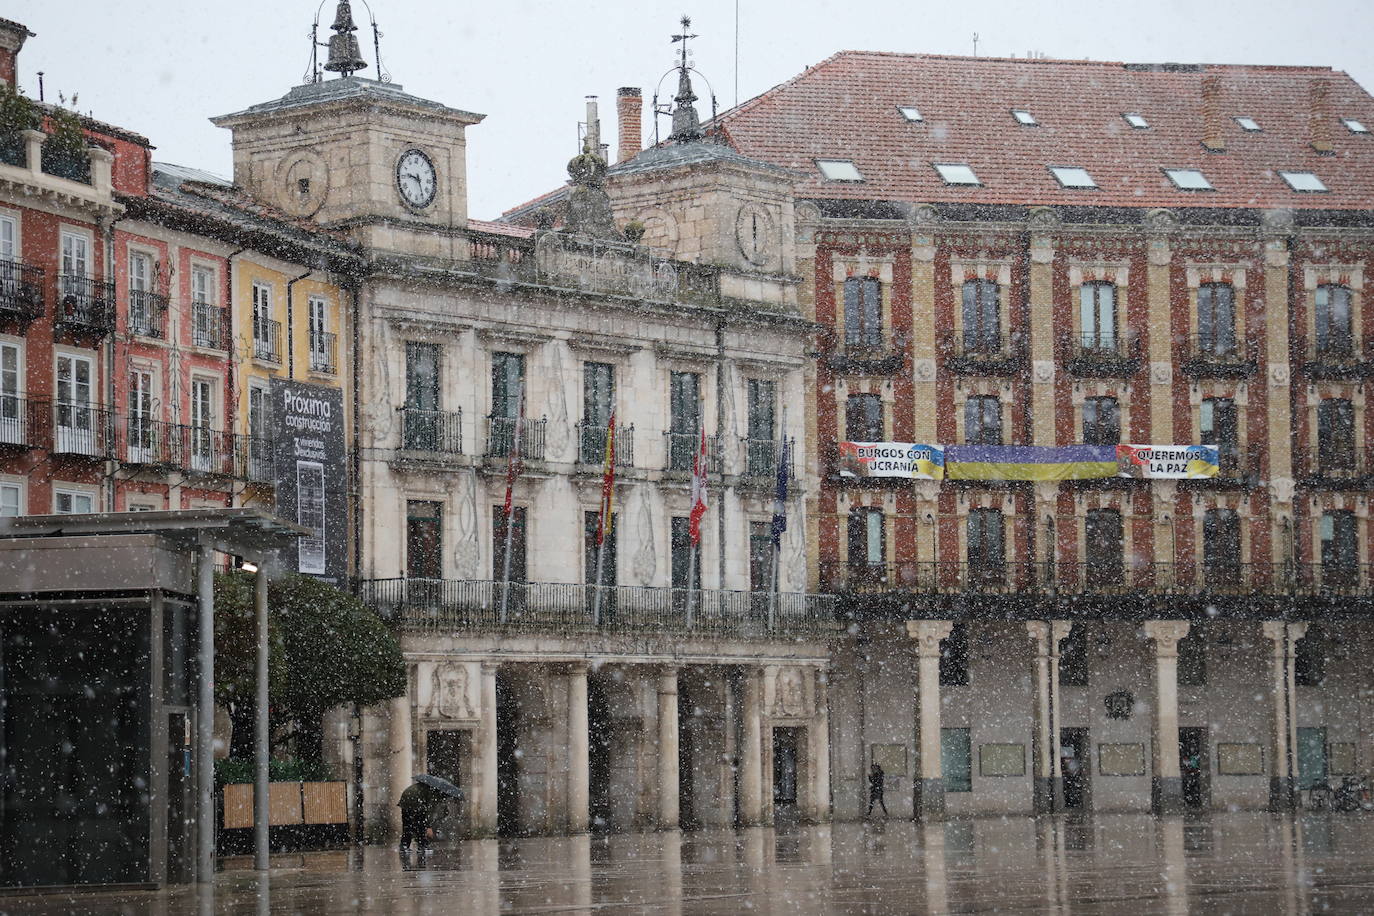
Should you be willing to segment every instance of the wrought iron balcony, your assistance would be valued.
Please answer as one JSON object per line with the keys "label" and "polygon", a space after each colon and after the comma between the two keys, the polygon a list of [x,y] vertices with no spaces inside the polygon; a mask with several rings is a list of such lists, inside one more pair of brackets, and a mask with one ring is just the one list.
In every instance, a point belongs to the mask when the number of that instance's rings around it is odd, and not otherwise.
{"label": "wrought iron balcony", "polygon": [[401,419],[402,449],[407,450],[459,455],[463,453],[462,432],[462,410],[450,411],[423,410],[410,407],[400,407],[399,411]]}
{"label": "wrought iron balcony", "polygon": [[1363,449],[1354,441],[1324,448],[1310,449],[1295,456],[1303,482],[1310,485],[1337,488],[1364,486],[1369,473]]}
{"label": "wrought iron balcony", "polygon": [[905,362],[906,337],[897,331],[885,336],[880,329],[866,329],[862,331],[847,329],[842,332],[832,328],[821,331],[819,342],[822,360],[827,368],[836,374],[891,375],[900,372]]}
{"label": "wrought iron balcony", "polygon": [[1374,596],[1374,564],[1353,562],[1299,563],[1293,570],[1295,591],[1307,595],[1360,596]]}
{"label": "wrought iron balcony", "polygon": [[1064,342],[1063,360],[1066,370],[1075,376],[1097,378],[1128,378],[1135,375],[1144,363],[1139,338],[1124,334],[1071,335]]}
{"label": "wrought iron balcony", "polygon": [[64,274],[58,276],[58,298],[55,316],[56,322],[67,330],[104,336],[115,330],[114,283],[83,276]]}
{"label": "wrought iron balcony", "polygon": [[1044,571],[1041,564],[1026,562],[916,562],[883,563],[822,561],[820,565],[820,580],[824,591],[845,594],[873,594],[893,592],[908,592],[922,594],[1004,594],[1042,591]]}
{"label": "wrought iron balcony", "polygon": [[[756,439],[744,437],[741,440],[744,461],[741,476],[759,482],[774,479],[777,475],[781,443],[775,439]],[[790,439],[787,451],[787,476],[791,479],[795,478],[794,456],[795,452],[795,439]]]}
{"label": "wrought iron balcony", "polygon": [[1251,342],[1226,334],[1216,335],[1192,335],[1185,340],[1184,358],[1180,368],[1185,375],[1202,378],[1241,378],[1253,375],[1258,369],[1258,348]]}
{"label": "wrought iron balcony", "polygon": [[337,373],[337,334],[330,332],[315,332],[310,342],[310,371],[331,375]]}
{"label": "wrought iron balcony", "polygon": [[[579,445],[578,460],[579,464],[600,466],[604,465],[609,427],[603,426],[589,425],[584,421],[577,424],[578,441]],[[634,426],[619,425],[616,432],[614,462],[617,467],[632,467],[634,463]]]}
{"label": "wrought iron balcony", "polygon": [[207,426],[183,426],[179,432],[182,451],[182,461],[180,466],[196,475],[231,477],[235,472],[235,439],[234,434],[211,429]]}
{"label": "wrought iron balcony", "polygon": [[255,316],[253,320],[253,354],[255,359],[277,364],[282,363],[281,342],[281,323],[275,320],[260,318]]}
{"label": "wrought iron balcony", "polygon": [[119,440],[116,449],[116,459],[127,465],[161,467],[180,467],[184,458],[181,453],[181,427],[141,415],[120,417],[116,425]]}
{"label": "wrought iron balcony", "polygon": [[198,347],[225,351],[229,349],[230,338],[229,309],[215,306],[202,302],[194,302],[192,308],[192,344]]}
{"label": "wrought iron balcony", "polygon": [[[696,432],[690,433],[681,433],[668,431],[664,435],[666,459],[664,471],[690,474],[694,471],[696,458],[700,445],[700,434]],[[722,473],[722,456],[719,436],[707,436],[707,473],[718,475]]]}
{"label": "wrought iron balcony", "polygon": [[0,260],[0,320],[8,319],[28,322],[42,317],[45,311],[45,272],[41,267],[10,260]]}
{"label": "wrought iron balcony", "polygon": [[0,395],[0,449],[11,448],[27,449],[39,445],[39,433],[45,424],[48,406],[46,402],[37,402],[12,395]]}
{"label": "wrought iron balcony", "polygon": [[782,593],[774,604],[769,593],[630,586],[602,586],[601,619],[594,620],[595,586],[571,583],[504,583],[496,581],[399,579],[364,580],[360,585],[361,598],[383,616],[398,622],[405,629],[442,633],[489,630],[502,630],[562,634],[667,632],[748,638],[823,636],[837,629],[834,596]]}
{"label": "wrought iron balcony", "polygon": [[[488,416],[487,421],[487,445],[486,456],[490,458],[507,458],[515,441],[517,419],[509,417]],[[543,461],[545,456],[545,434],[547,423],[546,419],[531,420],[527,418],[523,421],[519,457],[523,460]]]}
{"label": "wrought iron balcony", "polygon": [[114,417],[111,411],[88,404],[57,402],[52,405],[52,453],[62,455],[79,456],[102,459],[112,456]]}
{"label": "wrought iron balcony", "polygon": [[941,347],[946,364],[950,371],[960,374],[975,375],[1010,375],[1026,367],[1026,349],[1024,340],[1018,335],[1009,335],[998,333],[974,333],[966,331],[944,335]]}
{"label": "wrought iron balcony", "polygon": [[235,435],[235,459],[234,476],[240,479],[260,483],[275,483],[275,457],[273,440],[268,436]]}
{"label": "wrought iron balcony", "polygon": [[1363,341],[1348,333],[1330,333],[1315,338],[1296,337],[1293,343],[1296,351],[1302,355],[1302,373],[1306,378],[1314,380],[1337,380],[1360,379],[1374,375],[1374,339]]}
{"label": "wrought iron balcony", "polygon": [[136,335],[157,339],[166,339],[166,316],[168,308],[168,298],[164,295],[146,290],[128,290],[127,330]]}

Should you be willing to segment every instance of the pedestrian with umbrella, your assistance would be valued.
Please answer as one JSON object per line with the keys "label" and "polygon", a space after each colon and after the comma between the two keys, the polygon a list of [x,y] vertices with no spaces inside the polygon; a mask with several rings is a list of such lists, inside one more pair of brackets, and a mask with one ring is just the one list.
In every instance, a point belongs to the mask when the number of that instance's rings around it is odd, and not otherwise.
{"label": "pedestrian with umbrella", "polygon": [[463,798],[463,791],[450,781],[428,773],[414,775],[414,783],[403,792],[398,803],[401,810],[402,827],[399,850],[405,855],[413,838],[419,851],[425,851],[433,837],[434,826],[443,821],[447,814],[446,802],[450,798]]}

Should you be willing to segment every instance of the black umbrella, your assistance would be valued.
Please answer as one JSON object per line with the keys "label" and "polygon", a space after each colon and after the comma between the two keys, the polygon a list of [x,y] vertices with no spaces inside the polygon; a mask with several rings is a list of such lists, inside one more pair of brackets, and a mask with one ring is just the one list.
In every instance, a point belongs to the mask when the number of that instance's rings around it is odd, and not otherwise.
{"label": "black umbrella", "polygon": [[429,773],[414,774],[414,781],[449,796],[460,799],[464,797],[464,793],[460,787],[447,780]]}

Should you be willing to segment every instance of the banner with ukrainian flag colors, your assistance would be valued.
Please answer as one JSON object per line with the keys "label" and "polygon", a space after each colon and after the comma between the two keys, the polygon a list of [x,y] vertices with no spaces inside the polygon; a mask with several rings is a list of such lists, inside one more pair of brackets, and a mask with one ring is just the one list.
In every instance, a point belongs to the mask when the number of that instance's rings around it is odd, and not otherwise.
{"label": "banner with ukrainian flag colors", "polygon": [[1081,445],[1055,446],[994,446],[966,445],[945,447],[945,473],[949,480],[965,480],[1059,481],[1109,478],[1118,475],[1116,447]]}
{"label": "banner with ukrainian flag colors", "polygon": [[1219,472],[1219,452],[1217,446],[1201,445],[1150,445],[1124,444],[1116,446],[1118,469],[1118,476],[1148,479],[1190,479],[1215,477]]}
{"label": "banner with ukrainian flag colors", "polygon": [[944,479],[945,473],[944,448],[935,445],[889,442],[838,442],[840,477],[857,478],[898,478],[932,480]]}

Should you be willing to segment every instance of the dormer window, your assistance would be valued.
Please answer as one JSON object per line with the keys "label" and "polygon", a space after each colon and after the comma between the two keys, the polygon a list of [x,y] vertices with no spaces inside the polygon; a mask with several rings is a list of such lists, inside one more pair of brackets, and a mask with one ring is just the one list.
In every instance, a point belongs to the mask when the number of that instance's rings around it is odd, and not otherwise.
{"label": "dormer window", "polygon": [[1150,125],[1146,119],[1141,114],[1127,113],[1122,116],[1132,128],[1139,129],[1148,129]]}
{"label": "dormer window", "polygon": [[1215,190],[1211,183],[1199,169],[1167,169],[1163,170],[1176,187],[1181,190],[1194,191],[1206,191]]}
{"label": "dormer window", "polygon": [[1307,171],[1280,171],[1279,174],[1293,191],[1314,193],[1327,192],[1328,188],[1324,184],[1314,173]]}
{"label": "dormer window", "polygon": [[1038,123],[1034,116],[1027,110],[1021,109],[1013,109],[1012,113],[1017,122],[1023,126],[1038,126]]}
{"label": "dormer window", "polygon": [[1349,131],[1354,134],[1366,134],[1371,133],[1369,129],[1362,121],[1352,118],[1343,118],[1342,122]]}
{"label": "dormer window", "polygon": [[852,160],[824,159],[816,159],[816,164],[825,179],[829,181],[844,182],[861,182],[865,179]]}
{"label": "dormer window", "polygon": [[980,181],[972,169],[967,164],[933,163],[934,167],[947,185],[981,185]]}
{"label": "dormer window", "polygon": [[1253,118],[1246,116],[1241,116],[1234,119],[1239,126],[1244,130],[1248,132],[1260,132],[1261,128]]}
{"label": "dormer window", "polygon": [[902,106],[897,109],[908,122],[923,122],[923,117],[919,109],[910,106]]}
{"label": "dormer window", "polygon": [[1096,189],[1098,185],[1086,169],[1079,167],[1062,167],[1050,166],[1049,169],[1063,188],[1082,189]]}

